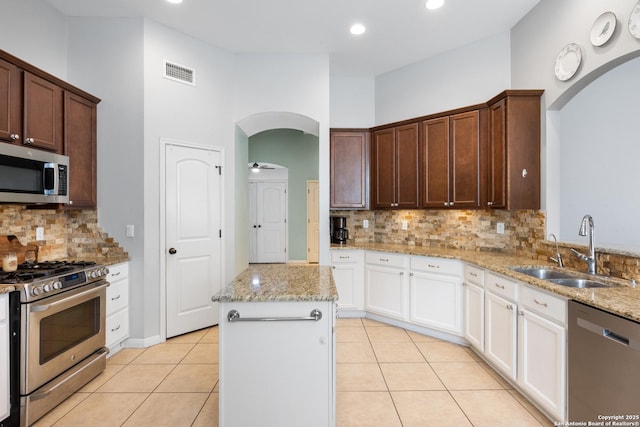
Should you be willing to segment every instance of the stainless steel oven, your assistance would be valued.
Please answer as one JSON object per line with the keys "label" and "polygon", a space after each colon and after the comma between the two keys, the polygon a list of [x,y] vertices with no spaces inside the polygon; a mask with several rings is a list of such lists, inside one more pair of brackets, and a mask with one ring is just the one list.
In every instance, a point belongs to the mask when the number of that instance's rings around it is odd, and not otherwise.
{"label": "stainless steel oven", "polygon": [[90,263],[76,263],[54,262],[22,266],[14,273],[9,273],[0,280],[16,280],[16,286],[20,292],[19,316],[20,320],[20,363],[19,374],[20,426],[28,426],[47,413],[105,369],[108,350],[105,346],[106,330],[106,289],[109,284],[105,278],[108,272],[107,268]]}

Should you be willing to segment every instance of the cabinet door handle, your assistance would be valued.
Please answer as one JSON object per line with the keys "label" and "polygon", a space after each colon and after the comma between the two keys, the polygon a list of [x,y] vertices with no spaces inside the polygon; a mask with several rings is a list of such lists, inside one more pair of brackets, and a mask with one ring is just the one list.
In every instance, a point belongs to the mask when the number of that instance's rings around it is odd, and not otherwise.
{"label": "cabinet door handle", "polygon": [[541,302],[536,299],[534,299],[534,302],[537,304],[542,306],[546,308],[547,306],[548,308],[548,304],[543,302]]}
{"label": "cabinet door handle", "polygon": [[505,307],[509,310],[513,310],[513,305],[509,304]]}
{"label": "cabinet door handle", "polygon": [[522,311],[519,311],[519,314],[524,317],[525,315],[524,311],[520,310]]}
{"label": "cabinet door handle", "polygon": [[491,206],[495,203],[490,201],[486,204],[489,206]]}
{"label": "cabinet door handle", "polygon": [[398,273],[402,276],[403,274],[404,276],[404,272],[403,272]]}
{"label": "cabinet door handle", "polygon": [[34,143],[35,142],[34,138],[26,138],[25,142],[23,142],[27,145],[30,145]]}
{"label": "cabinet door handle", "polygon": [[19,134],[11,134],[10,137],[13,141],[19,140],[20,138]]}

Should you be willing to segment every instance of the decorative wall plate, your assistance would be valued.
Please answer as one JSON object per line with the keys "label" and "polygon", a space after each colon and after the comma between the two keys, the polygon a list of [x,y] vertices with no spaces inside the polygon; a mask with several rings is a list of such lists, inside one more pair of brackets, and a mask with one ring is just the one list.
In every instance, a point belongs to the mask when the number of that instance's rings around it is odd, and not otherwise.
{"label": "decorative wall plate", "polygon": [[602,46],[608,42],[614,34],[617,22],[616,15],[612,12],[605,12],[598,17],[594,22],[591,29],[590,40],[593,46]]}
{"label": "decorative wall plate", "polygon": [[577,71],[581,63],[581,49],[579,45],[574,43],[568,44],[561,50],[556,59],[555,68],[555,76],[561,81],[566,81],[572,78]]}
{"label": "decorative wall plate", "polygon": [[640,1],[634,6],[629,17],[628,25],[631,35],[637,39],[640,39]]}

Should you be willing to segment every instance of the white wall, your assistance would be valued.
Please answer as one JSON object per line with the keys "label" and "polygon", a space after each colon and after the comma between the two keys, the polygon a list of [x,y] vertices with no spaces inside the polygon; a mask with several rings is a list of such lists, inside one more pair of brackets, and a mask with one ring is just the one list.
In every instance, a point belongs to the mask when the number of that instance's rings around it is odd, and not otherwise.
{"label": "white wall", "polygon": [[[329,204],[329,55],[314,54],[300,55],[271,55],[243,54],[236,57],[236,92],[234,118],[235,122],[255,114],[267,112],[290,112],[304,115],[319,123],[319,170],[320,192],[320,230],[328,230]],[[320,232],[320,264],[329,265],[329,233]],[[237,197],[246,197],[246,193],[237,195]]]}
{"label": "white wall", "polygon": [[[144,242],[145,298],[145,338],[162,333],[160,321],[164,308],[161,304],[160,296],[163,275],[161,270],[166,252],[161,239],[163,232],[160,221],[161,161],[161,138],[168,138],[193,144],[223,148],[225,157],[223,170],[225,186],[225,196],[223,218],[224,254],[234,254],[234,241],[232,234],[235,228],[234,205],[234,129],[232,120],[234,59],[231,54],[149,20],[144,20],[144,216],[145,238]],[[163,73],[165,59],[195,69],[196,87],[165,79]],[[233,256],[225,256],[225,284],[233,278],[234,270]]]}
{"label": "white wall", "polygon": [[21,59],[64,80],[67,74],[67,46],[66,19],[61,13],[42,0],[0,0],[0,15],[2,23],[0,27],[0,48]]}
{"label": "white wall", "polygon": [[375,122],[375,80],[374,76],[366,77],[340,76],[330,75],[330,124],[331,128],[369,128],[374,126]]}
{"label": "white wall", "polygon": [[375,98],[375,120],[378,125],[481,103],[485,102],[502,91],[510,87],[509,33],[503,33],[448,52],[376,77]]}
{"label": "white wall", "polygon": [[[101,227],[123,246],[132,260],[129,269],[130,278],[131,336],[140,337],[145,335],[144,315],[147,311],[145,296],[144,244],[145,234],[143,194],[145,190],[143,177],[144,165],[144,105],[143,20],[138,18],[69,18],[69,82],[102,99],[98,107],[97,153],[98,163],[98,221]],[[125,237],[125,227],[128,223],[135,226],[135,238]]]}
{"label": "white wall", "polygon": [[[628,17],[636,2],[625,0],[608,0],[605,5],[601,2],[586,2],[579,0],[543,0],[511,30],[511,55],[513,88],[538,88],[546,90],[543,99],[543,131],[542,138],[543,194],[542,204],[547,214],[547,232],[559,234],[564,240],[586,243],[585,239],[576,237],[577,227],[583,214],[589,213],[591,201],[580,195],[586,186],[591,189],[590,200],[607,200],[610,195],[623,203],[614,209],[606,209],[593,216],[598,227],[596,244],[613,249],[628,246],[603,225],[624,223],[637,205],[635,194],[619,183],[613,183],[602,191],[595,191],[600,185],[593,186],[594,175],[589,175],[589,184],[578,183],[572,178],[590,167],[605,168],[598,173],[604,176],[619,176],[618,161],[603,162],[601,157],[594,155],[578,164],[575,159],[586,154],[599,152],[597,147],[589,148],[593,144],[602,145],[602,140],[595,141],[597,136],[602,135],[601,130],[586,131],[594,124],[586,113],[596,107],[592,103],[592,95],[578,96],[574,102],[572,98],[598,78],[621,64],[640,55],[640,40],[633,38],[628,29]],[[582,53],[582,65],[570,81],[562,82],[555,77],[554,68],[557,55],[564,46],[571,42],[580,44]],[[617,27],[613,37],[604,47],[591,46],[589,36],[593,22],[605,11],[613,11],[617,17]],[[624,86],[628,80],[622,75],[611,83],[617,89],[610,89],[607,108],[614,110],[628,101],[618,91],[629,89]],[[633,152],[627,141],[632,131],[630,123],[615,131],[620,150],[624,153]],[[568,102],[573,104],[568,115],[561,111]],[[580,150],[580,155],[568,151],[571,146]],[[575,117],[579,111],[583,118]],[[613,135],[608,133],[607,140]]]}

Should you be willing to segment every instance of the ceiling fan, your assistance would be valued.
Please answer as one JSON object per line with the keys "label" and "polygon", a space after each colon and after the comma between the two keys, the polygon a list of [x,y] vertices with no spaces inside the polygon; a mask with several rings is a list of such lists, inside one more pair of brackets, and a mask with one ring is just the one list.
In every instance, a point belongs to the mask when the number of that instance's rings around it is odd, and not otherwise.
{"label": "ceiling fan", "polygon": [[266,164],[260,165],[259,163],[255,162],[254,162],[251,167],[252,172],[259,172],[259,170],[264,169],[276,169],[273,167],[269,166]]}

